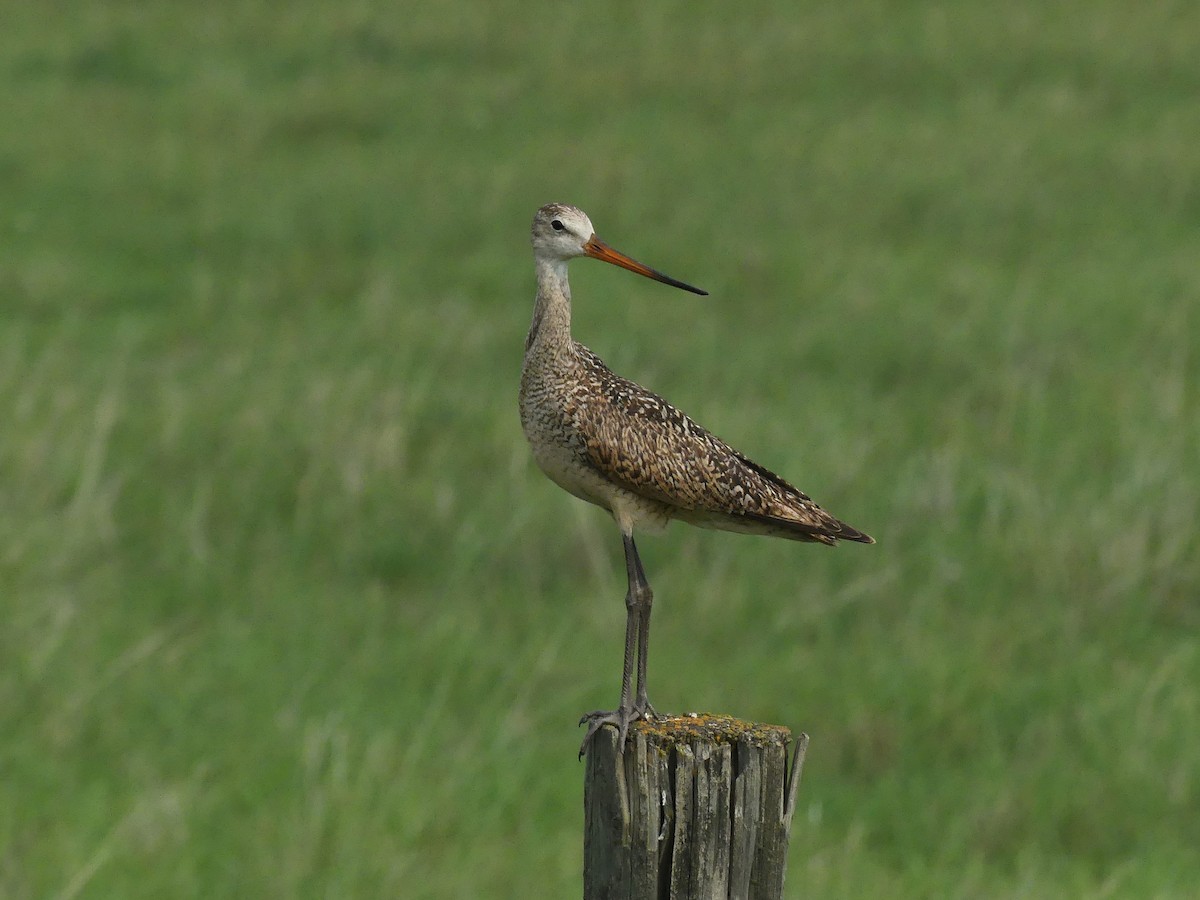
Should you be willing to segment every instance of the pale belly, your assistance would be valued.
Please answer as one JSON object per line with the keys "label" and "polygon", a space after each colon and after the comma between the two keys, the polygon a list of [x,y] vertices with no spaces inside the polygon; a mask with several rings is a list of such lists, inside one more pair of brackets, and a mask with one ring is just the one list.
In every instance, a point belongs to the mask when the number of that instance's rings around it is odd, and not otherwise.
{"label": "pale belly", "polygon": [[531,435],[527,426],[526,432],[535,461],[544,474],[564,490],[581,499],[610,511],[621,527],[629,530],[638,529],[661,530],[672,517],[670,507],[658,501],[641,496],[612,482],[589,463],[573,445],[569,436],[561,435],[561,441],[548,441]]}

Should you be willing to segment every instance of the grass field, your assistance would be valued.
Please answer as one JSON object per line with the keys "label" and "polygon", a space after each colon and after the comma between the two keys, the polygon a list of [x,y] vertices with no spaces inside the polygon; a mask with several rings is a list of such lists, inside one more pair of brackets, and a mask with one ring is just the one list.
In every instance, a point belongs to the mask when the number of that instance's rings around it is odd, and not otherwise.
{"label": "grass field", "polygon": [[535,471],[516,418],[517,376],[533,295],[528,219],[551,199],[581,205],[612,245],[712,293],[699,299],[584,260],[572,266],[576,334],[619,371],[649,386],[880,542],[832,550],[676,527],[640,544],[657,600],[651,693],[659,709],[719,711],[807,730],[812,738],[790,857],[789,897],[1190,897],[1200,882],[1200,296],[1200,8],[1184,2],[730,4],[300,3],[7,5],[0,54],[0,898],[319,897],[571,897],[581,893],[579,713],[616,702],[624,611],[620,539],[605,515],[570,498]]}

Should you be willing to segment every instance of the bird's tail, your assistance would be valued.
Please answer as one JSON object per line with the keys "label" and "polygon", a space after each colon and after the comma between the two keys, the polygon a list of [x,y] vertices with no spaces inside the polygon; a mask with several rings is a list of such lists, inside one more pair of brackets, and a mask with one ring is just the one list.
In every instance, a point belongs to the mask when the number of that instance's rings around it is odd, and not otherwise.
{"label": "bird's tail", "polygon": [[833,536],[836,540],[846,540],[870,544],[876,543],[873,537],[843,522],[837,521],[838,529]]}

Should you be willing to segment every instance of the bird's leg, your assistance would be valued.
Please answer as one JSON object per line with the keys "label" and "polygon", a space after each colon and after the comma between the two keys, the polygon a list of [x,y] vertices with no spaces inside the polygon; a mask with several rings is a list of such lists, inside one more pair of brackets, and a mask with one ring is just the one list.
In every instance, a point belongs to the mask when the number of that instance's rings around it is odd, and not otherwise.
{"label": "bird's leg", "polygon": [[[582,757],[592,736],[605,724],[614,725],[618,731],[618,746],[623,749],[629,724],[644,715],[650,707],[645,697],[645,667],[643,651],[648,631],[649,607],[651,596],[631,534],[623,531],[629,588],[626,597],[627,615],[621,697],[619,708],[613,711],[595,711],[584,715],[580,721],[590,723],[579,752]],[[635,653],[641,654],[638,659],[638,702],[636,706],[632,701],[633,676]]]}
{"label": "bird's leg", "polygon": [[642,718],[657,716],[648,699],[646,686],[649,627],[653,600],[653,594],[646,577],[633,539],[630,535],[626,540],[626,556],[629,573],[630,594],[636,598],[634,605],[639,610],[637,650],[637,694],[634,709],[636,716]]}
{"label": "bird's leg", "polygon": [[585,714],[581,719],[579,725],[588,722],[589,726],[580,748],[580,758],[584,755],[585,750],[593,735],[605,724],[614,725],[618,731],[618,745],[623,748],[626,735],[629,724],[638,717],[632,703],[632,684],[635,653],[639,631],[640,611],[631,590],[626,596],[627,618],[621,696],[619,708],[613,711],[596,711]]}

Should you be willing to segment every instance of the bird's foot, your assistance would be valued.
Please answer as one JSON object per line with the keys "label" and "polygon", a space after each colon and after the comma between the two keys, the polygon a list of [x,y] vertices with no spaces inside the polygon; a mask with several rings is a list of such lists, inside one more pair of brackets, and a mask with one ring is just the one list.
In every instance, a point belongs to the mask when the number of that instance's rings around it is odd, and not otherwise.
{"label": "bird's foot", "polygon": [[588,729],[580,746],[579,757],[583,757],[589,743],[598,730],[605,725],[613,725],[618,731],[618,745],[622,753],[630,724],[641,719],[654,719],[658,715],[647,700],[630,707],[621,707],[613,711],[593,711],[582,716],[578,724],[588,723]]}
{"label": "bird's foot", "polygon": [[638,714],[638,718],[649,720],[660,718],[657,712],[644,695],[635,702],[634,709]]}
{"label": "bird's foot", "polygon": [[594,711],[586,714],[580,719],[579,724],[588,723],[588,728],[579,750],[579,758],[583,757],[589,743],[598,730],[605,725],[613,725],[618,731],[618,747],[623,751],[629,725],[641,717],[641,714],[631,707],[621,707],[614,711]]}

